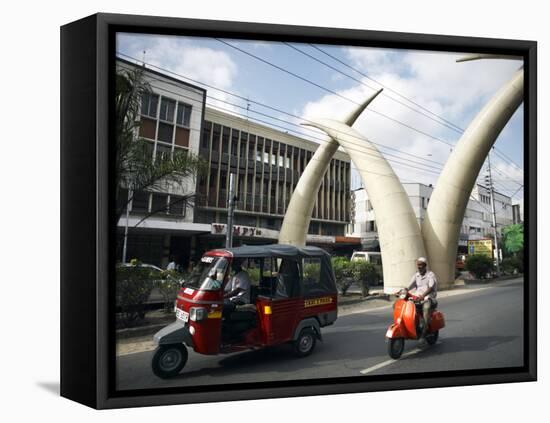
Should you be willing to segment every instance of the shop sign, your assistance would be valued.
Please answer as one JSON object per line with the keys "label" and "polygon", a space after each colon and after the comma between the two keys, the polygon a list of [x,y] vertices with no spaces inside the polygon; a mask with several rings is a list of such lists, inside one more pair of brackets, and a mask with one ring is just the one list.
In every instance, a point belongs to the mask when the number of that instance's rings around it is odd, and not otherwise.
{"label": "shop sign", "polygon": [[493,258],[493,241],[490,239],[482,239],[478,240],[468,240],[468,254],[471,255],[476,254],[480,255],[484,255]]}

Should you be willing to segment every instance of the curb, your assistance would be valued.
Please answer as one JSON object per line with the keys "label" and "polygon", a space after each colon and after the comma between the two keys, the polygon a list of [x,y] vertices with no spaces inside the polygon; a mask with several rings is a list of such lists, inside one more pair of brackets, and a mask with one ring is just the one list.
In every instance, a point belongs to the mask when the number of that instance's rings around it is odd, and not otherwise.
{"label": "curb", "polygon": [[163,328],[169,324],[169,322],[162,323],[146,326],[142,326],[133,328],[121,329],[116,330],[116,335],[117,339],[122,339],[135,338],[153,334],[159,330]]}
{"label": "curb", "polygon": [[505,281],[520,278],[524,278],[524,274],[518,274],[516,275],[507,275],[494,278],[484,279],[468,279],[463,280],[466,285],[474,285],[485,284],[496,283],[501,281]]}

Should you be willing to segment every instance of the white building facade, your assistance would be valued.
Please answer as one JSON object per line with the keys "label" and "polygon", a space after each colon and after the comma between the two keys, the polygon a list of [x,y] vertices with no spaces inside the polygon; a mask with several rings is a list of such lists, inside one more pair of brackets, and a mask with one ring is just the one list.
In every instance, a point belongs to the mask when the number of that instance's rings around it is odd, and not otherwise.
{"label": "white building facade", "polygon": [[[466,211],[462,225],[459,240],[459,251],[466,252],[467,241],[476,239],[493,238],[492,206],[491,201],[490,190],[480,185],[476,185],[473,190]],[[350,235],[360,237],[363,249],[376,251],[379,247],[376,226],[376,216],[368,198],[368,194],[364,188],[359,188],[353,191],[354,204],[351,223],[348,231]],[[419,224],[421,226],[434,187],[418,183],[403,183],[404,188],[408,195]],[[496,191],[494,192],[497,229],[500,238],[502,227],[515,223],[511,198]]]}

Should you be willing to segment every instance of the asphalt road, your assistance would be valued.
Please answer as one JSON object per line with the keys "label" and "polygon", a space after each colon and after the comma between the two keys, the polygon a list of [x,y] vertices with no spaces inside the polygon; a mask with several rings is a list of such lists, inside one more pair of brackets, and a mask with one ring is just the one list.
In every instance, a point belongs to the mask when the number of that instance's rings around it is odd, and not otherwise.
{"label": "asphalt road", "polygon": [[523,362],[523,280],[516,279],[489,286],[464,288],[464,293],[439,299],[439,309],[444,313],[447,325],[440,333],[440,339],[435,346],[419,348],[416,341],[407,341],[403,358],[392,361],[387,354],[385,332],[391,321],[391,307],[386,307],[359,312],[339,317],[334,325],[323,329],[323,342],[318,342],[315,350],[310,356],[300,359],[293,356],[291,348],[286,345],[262,350],[215,356],[203,356],[190,351],[188,363],[179,376],[169,380],[162,380],[153,375],[150,364],[153,352],[142,352],[117,357],[117,386],[118,390],[186,386],[215,385],[249,382],[312,379],[347,376],[351,377],[387,374],[509,367],[521,366]]}

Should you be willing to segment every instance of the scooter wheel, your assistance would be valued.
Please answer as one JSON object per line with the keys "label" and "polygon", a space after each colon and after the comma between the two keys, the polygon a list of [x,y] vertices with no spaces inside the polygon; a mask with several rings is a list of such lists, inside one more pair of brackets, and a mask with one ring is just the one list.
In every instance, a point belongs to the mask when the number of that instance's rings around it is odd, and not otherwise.
{"label": "scooter wheel", "polygon": [[298,337],[294,342],[294,352],[297,357],[304,357],[311,354],[316,344],[316,339],[317,335],[313,329],[309,328],[303,328]]}
{"label": "scooter wheel", "polygon": [[182,370],[186,363],[188,358],[188,353],[186,347],[182,344],[173,344],[169,345],[162,345],[156,349],[155,353],[152,359],[152,368],[153,372],[157,377],[165,379],[176,376]]}
{"label": "scooter wheel", "polygon": [[388,353],[391,358],[395,359],[399,359],[404,351],[404,347],[405,343],[404,338],[392,338],[388,339]]}
{"label": "scooter wheel", "polygon": [[438,338],[439,331],[435,331],[435,332],[427,334],[426,337],[426,341],[429,345],[433,345],[437,342]]}

